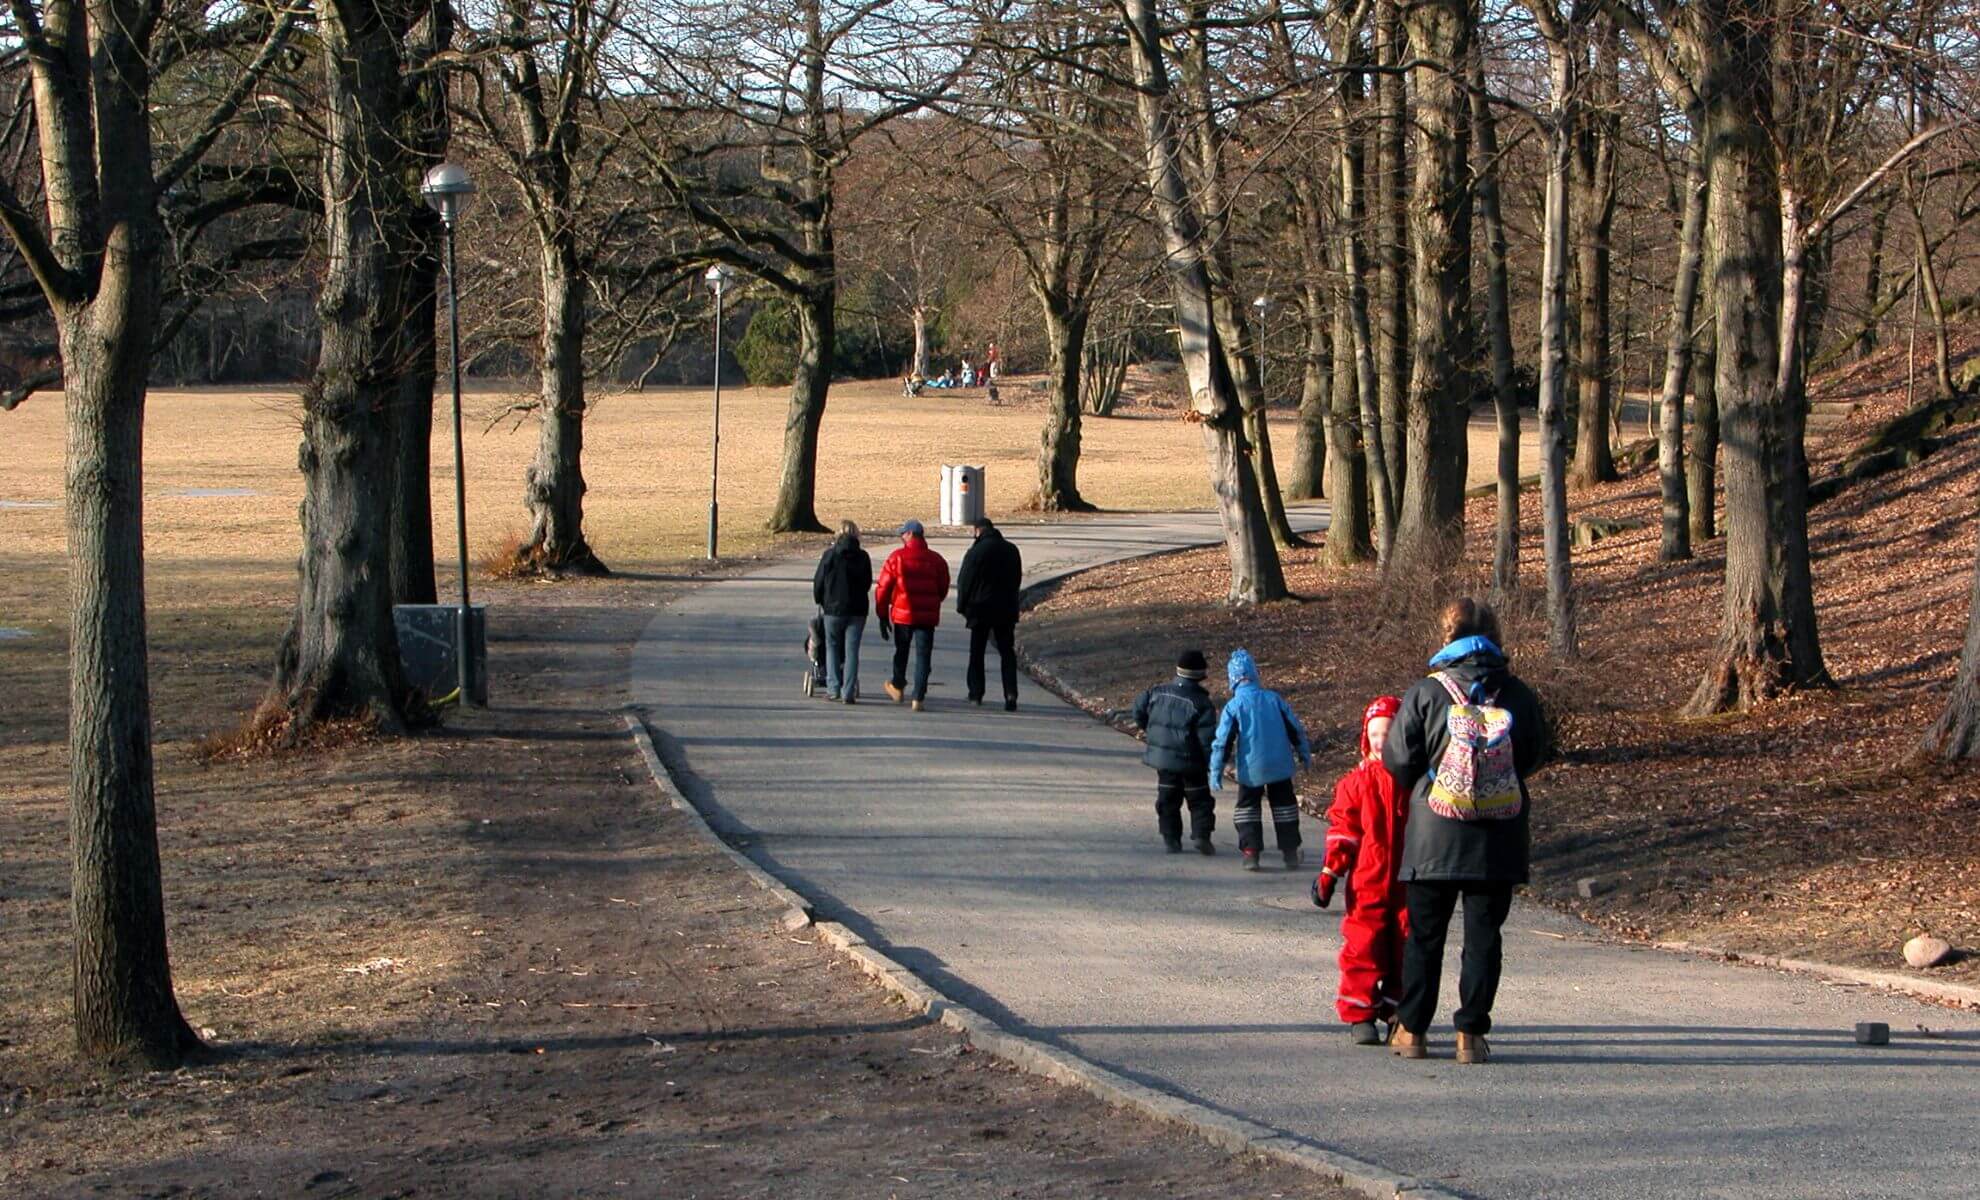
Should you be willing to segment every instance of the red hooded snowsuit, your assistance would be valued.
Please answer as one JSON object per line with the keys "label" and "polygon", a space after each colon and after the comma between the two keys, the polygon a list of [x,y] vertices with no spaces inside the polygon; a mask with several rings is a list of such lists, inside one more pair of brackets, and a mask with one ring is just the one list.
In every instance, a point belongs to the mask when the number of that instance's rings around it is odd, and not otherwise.
{"label": "red hooded snowsuit", "polygon": [[1370,705],[1363,718],[1361,738],[1362,761],[1338,782],[1329,811],[1323,871],[1346,883],[1337,1013],[1345,1023],[1392,1019],[1401,991],[1402,954],[1407,924],[1404,887],[1396,878],[1407,816],[1408,796],[1398,794],[1392,777],[1379,758],[1369,759],[1368,722],[1379,716],[1393,716],[1398,709],[1390,697]]}

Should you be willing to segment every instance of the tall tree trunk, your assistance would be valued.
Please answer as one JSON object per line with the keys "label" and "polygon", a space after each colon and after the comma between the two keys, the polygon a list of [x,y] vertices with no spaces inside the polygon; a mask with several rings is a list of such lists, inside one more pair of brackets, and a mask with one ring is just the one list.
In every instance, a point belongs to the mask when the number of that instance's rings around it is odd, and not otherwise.
{"label": "tall tree trunk", "polygon": [[1775,62],[1769,11],[1756,0],[1712,0],[1699,41],[1705,58],[1705,142],[1708,164],[1717,333],[1717,390],[1724,430],[1726,530],[1724,605],[1720,637],[1687,710],[1700,715],[1753,706],[1792,685],[1803,671],[1792,659],[1798,636],[1781,587],[1788,574],[1788,512],[1780,501],[1791,461],[1779,385],[1783,338],[1782,194],[1776,152],[1765,123],[1773,102],[1771,73],[1754,66]]}
{"label": "tall tree trunk", "polygon": [[1707,182],[1703,156],[1694,150],[1687,172],[1676,278],[1674,285],[1664,373],[1659,401],[1659,432],[1658,455],[1662,511],[1660,561],[1678,561],[1691,558],[1690,519],[1683,444],[1686,383],[1690,374],[1691,346],[1703,251]]}
{"label": "tall tree trunk", "polygon": [[1878,316],[1882,301],[1883,253],[1890,213],[1896,198],[1894,193],[1874,205],[1870,224],[1863,306],[1864,322],[1853,343],[1853,355],[1860,360],[1873,354],[1878,344]]}
{"label": "tall tree trunk", "polygon": [[1123,7],[1136,82],[1136,105],[1146,152],[1146,167],[1174,295],[1181,353],[1190,384],[1192,410],[1202,427],[1208,468],[1224,523],[1231,566],[1230,602],[1238,605],[1282,599],[1289,593],[1242,435],[1243,408],[1230,374],[1212,310],[1212,293],[1200,218],[1185,186],[1170,98],[1170,82],[1153,0],[1124,0]]}
{"label": "tall tree trunk", "polygon": [[1574,61],[1567,47],[1551,40],[1548,48],[1552,96],[1551,128],[1547,132],[1547,170],[1544,193],[1539,398],[1542,518],[1549,649],[1556,658],[1566,660],[1578,657],[1577,614],[1573,591],[1567,502],[1566,393],[1569,375],[1568,346],[1568,260],[1570,253],[1570,176],[1573,156],[1572,99],[1576,84]]}
{"label": "tall tree trunk", "polygon": [[1412,370],[1410,335],[1406,141],[1409,112],[1405,77],[1396,70],[1404,60],[1404,25],[1398,0],[1375,0],[1375,58],[1384,71],[1375,76],[1375,157],[1371,203],[1376,265],[1377,378],[1384,471],[1373,474],[1371,481],[1388,485],[1390,512],[1401,511],[1407,466],[1406,413]]}
{"label": "tall tree trunk", "polygon": [[1805,364],[1814,341],[1821,303],[1822,238],[1810,233],[1805,205],[1797,194],[1784,186],[1779,198],[1782,255],[1779,354],[1775,386],[1775,412],[1781,440],[1768,482],[1770,512],[1781,542],[1772,585],[1786,623],[1791,683],[1798,686],[1830,686],[1833,682],[1826,668],[1819,642],[1807,518],[1810,470],[1806,455],[1807,398]]}
{"label": "tall tree trunk", "polygon": [[915,304],[911,311],[913,338],[913,353],[911,373],[917,379],[928,379],[930,362],[930,346],[927,307]]}
{"label": "tall tree trunk", "polygon": [[1392,556],[1396,534],[1395,490],[1390,482],[1394,467],[1389,462],[1379,406],[1378,380],[1361,235],[1367,208],[1364,198],[1364,155],[1358,126],[1352,121],[1352,109],[1344,94],[1343,107],[1350,114],[1340,153],[1342,267],[1347,283],[1345,299],[1353,351],[1355,395],[1362,426],[1362,442],[1372,506],[1374,540],[1378,561],[1386,565]]}
{"label": "tall tree trunk", "polygon": [[799,327],[799,346],[786,422],[780,488],[768,526],[770,532],[826,532],[814,505],[818,442],[831,375],[835,332],[835,289],[830,280],[791,300]]}
{"label": "tall tree trunk", "polygon": [[526,471],[524,503],[532,515],[532,529],[520,556],[531,568],[551,574],[601,575],[610,573],[587,542],[583,526],[583,499],[587,489],[582,470],[583,438],[587,404],[583,358],[586,328],[585,288],[577,249],[566,236],[539,239],[543,321],[539,334],[539,437],[535,458]]}
{"label": "tall tree trunk", "polygon": [[1980,759],[1980,554],[1976,554],[1965,636],[1960,664],[1943,712],[1923,741],[1926,753],[1948,760]]}
{"label": "tall tree trunk", "polygon": [[1578,390],[1577,435],[1571,484],[1587,486],[1618,479],[1610,441],[1611,409],[1615,402],[1610,345],[1612,237],[1616,199],[1615,158],[1619,122],[1616,74],[1619,51],[1618,33],[1613,23],[1603,19],[1596,35],[1596,61],[1577,123],[1573,211],[1577,227],[1576,250],[1580,284],[1578,342],[1575,364]]}
{"label": "tall tree trunk", "polygon": [[300,466],[304,476],[303,547],[296,614],[279,656],[276,685],[299,728],[317,721],[350,716],[367,717],[388,731],[404,728],[406,695],[392,616],[390,554],[394,469],[392,404],[400,395],[402,337],[409,309],[403,260],[391,235],[418,202],[402,167],[398,99],[404,90],[399,43],[417,15],[359,0],[334,0],[322,7],[319,36],[326,78],[323,167],[327,261],[318,305],[323,327],[318,369],[305,390]]}
{"label": "tall tree trunk", "polygon": [[1486,88],[1483,46],[1474,46],[1470,61],[1470,98],[1473,133],[1478,153],[1476,198],[1486,237],[1487,284],[1486,307],[1497,434],[1495,539],[1493,561],[1493,594],[1503,601],[1517,593],[1520,530],[1519,469],[1520,422],[1514,380],[1515,363],[1511,329],[1507,235],[1502,214],[1500,151],[1495,118]]}
{"label": "tall tree trunk", "polygon": [[1413,317],[1405,483],[1396,552],[1405,563],[1443,566],[1456,562],[1463,552],[1463,511],[1472,342],[1470,314],[1471,208],[1469,161],[1469,102],[1464,74],[1473,30],[1467,0],[1422,0],[1408,8],[1405,19],[1412,53],[1440,65],[1415,75],[1416,179],[1410,216]]}
{"label": "tall tree trunk", "polygon": [[1708,326],[1701,333],[1694,353],[1691,372],[1692,392],[1692,423],[1687,468],[1687,505],[1689,516],[1690,542],[1694,547],[1717,537],[1716,500],[1719,445],[1719,411],[1717,399],[1717,361],[1715,316],[1707,316]]}
{"label": "tall tree trunk", "polygon": [[1916,239],[1916,259],[1921,293],[1933,321],[1935,381],[1941,398],[1952,398],[1958,391],[1952,376],[1949,334],[1946,309],[1941,292],[1938,273],[1924,223],[1922,203],[1914,196],[1910,203]]}
{"label": "tall tree trunk", "polygon": [[1335,345],[1327,443],[1330,510],[1323,557],[1330,566],[1345,566],[1371,561],[1375,556],[1372,532],[1370,485],[1364,443],[1354,341],[1345,295],[1335,296],[1333,337]]}
{"label": "tall tree trunk", "polygon": [[1076,483],[1082,433],[1081,381],[1088,321],[1087,312],[1075,309],[1061,297],[1041,298],[1047,336],[1050,388],[1038,462],[1039,484],[1036,502],[1040,512],[1094,511],[1094,507],[1083,498]]}
{"label": "tall tree trunk", "polygon": [[[437,377],[435,328],[438,315],[439,255],[430,245],[424,245],[407,264],[406,283],[409,312],[404,334],[409,356],[392,407],[392,511],[388,555],[393,603],[430,604],[437,600],[431,497],[431,456],[432,424]],[[437,236],[437,231],[423,230],[422,234]]]}
{"label": "tall tree trunk", "polygon": [[1303,286],[1301,317],[1305,330],[1294,466],[1286,483],[1287,497],[1300,500],[1320,499],[1326,495],[1327,434],[1332,405],[1334,343],[1332,337],[1333,308],[1327,301],[1324,269],[1308,274]]}
{"label": "tall tree trunk", "polygon": [[148,679],[142,523],[142,427],[147,374],[158,299],[158,255],[163,238],[151,202],[148,122],[142,106],[114,115],[128,123],[115,150],[143,171],[104,169],[134,194],[104,199],[118,226],[94,301],[58,314],[67,431],[66,510],[71,610],[69,721],[71,904],[75,933],[72,985],[77,1049],[86,1060],[169,1070],[199,1044],[175,1001],[169,960],[156,827]]}

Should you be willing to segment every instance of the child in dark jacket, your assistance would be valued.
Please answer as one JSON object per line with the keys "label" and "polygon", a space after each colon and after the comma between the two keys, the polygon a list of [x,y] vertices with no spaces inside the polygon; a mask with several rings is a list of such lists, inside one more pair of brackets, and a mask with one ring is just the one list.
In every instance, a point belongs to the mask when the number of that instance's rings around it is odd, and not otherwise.
{"label": "child in dark jacket", "polygon": [[1147,748],[1142,760],[1158,772],[1156,808],[1159,829],[1169,853],[1180,853],[1182,832],[1181,810],[1186,800],[1190,813],[1192,842],[1200,854],[1214,855],[1211,835],[1214,828],[1214,801],[1209,787],[1208,768],[1218,712],[1203,683],[1207,673],[1207,661],[1200,650],[1188,650],[1178,657],[1175,680],[1149,689],[1138,698],[1134,710],[1135,723],[1146,733]]}
{"label": "child in dark jacket", "polygon": [[1354,1045],[1380,1045],[1376,1021],[1394,1022],[1401,991],[1402,954],[1407,924],[1404,887],[1396,878],[1409,808],[1382,760],[1383,744],[1401,703],[1395,696],[1381,696],[1364,709],[1360,739],[1361,761],[1338,782],[1327,816],[1328,827],[1323,868],[1311,887],[1313,903],[1327,908],[1338,885],[1346,883],[1337,1013],[1350,1026]]}

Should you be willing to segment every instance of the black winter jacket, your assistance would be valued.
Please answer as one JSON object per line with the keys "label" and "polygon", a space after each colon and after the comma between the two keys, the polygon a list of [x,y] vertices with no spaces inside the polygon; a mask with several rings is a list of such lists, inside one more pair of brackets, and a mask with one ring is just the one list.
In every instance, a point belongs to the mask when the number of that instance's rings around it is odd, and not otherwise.
{"label": "black winter jacket", "polygon": [[864,618],[869,612],[869,595],[873,582],[871,558],[855,537],[841,536],[821,557],[814,574],[813,591],[814,601],[826,615],[848,618]]}
{"label": "black winter jacket", "polygon": [[1216,707],[1202,682],[1178,678],[1145,691],[1137,700],[1134,710],[1135,723],[1147,733],[1143,763],[1160,771],[1206,772],[1216,732],[1218,716]]}
{"label": "black winter jacket", "polygon": [[1428,806],[1429,790],[1448,743],[1446,720],[1452,700],[1436,678],[1422,678],[1406,692],[1383,747],[1383,762],[1394,778],[1399,794],[1409,795],[1409,813],[1399,877],[1403,881],[1470,881],[1524,883],[1528,880],[1531,800],[1525,780],[1543,765],[1552,752],[1552,736],[1536,694],[1508,671],[1503,655],[1486,646],[1439,666],[1469,691],[1474,683],[1483,682],[1484,694],[1511,714],[1514,757],[1523,801],[1519,815],[1511,819],[1463,821],[1440,816]]}
{"label": "black winter jacket", "polygon": [[963,560],[956,584],[956,607],[970,628],[989,627],[1016,622],[1018,616],[1023,570],[1021,552],[994,527],[978,534]]}

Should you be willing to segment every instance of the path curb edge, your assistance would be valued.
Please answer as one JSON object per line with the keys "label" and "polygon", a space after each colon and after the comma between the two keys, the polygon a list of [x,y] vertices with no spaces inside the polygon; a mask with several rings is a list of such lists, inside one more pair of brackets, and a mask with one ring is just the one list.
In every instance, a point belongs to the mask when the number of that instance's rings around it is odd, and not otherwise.
{"label": "path curb edge", "polygon": [[636,705],[623,708],[622,717],[658,790],[687,819],[699,837],[715,847],[785,908],[780,921],[788,931],[811,925],[827,943],[914,1010],[958,1033],[966,1044],[1016,1068],[1086,1092],[1109,1104],[1183,1128],[1202,1140],[1234,1154],[1254,1153],[1380,1200],[1462,1200],[1458,1193],[1414,1178],[1395,1175],[1375,1165],[1326,1148],[1291,1133],[1221,1113],[1202,1104],[1141,1084],[1060,1048],[1009,1031],[978,1012],[952,1000],[840,922],[815,920],[814,905],[723,839],[677,785],[658,752],[650,729]]}
{"label": "path curb edge", "polygon": [[1732,951],[1684,941],[1658,941],[1650,944],[1657,950],[1722,959],[1729,962],[1813,976],[1839,982],[1864,986],[1961,1007],[1980,1009],[1980,987],[1920,978],[1908,975],[1742,951]]}

